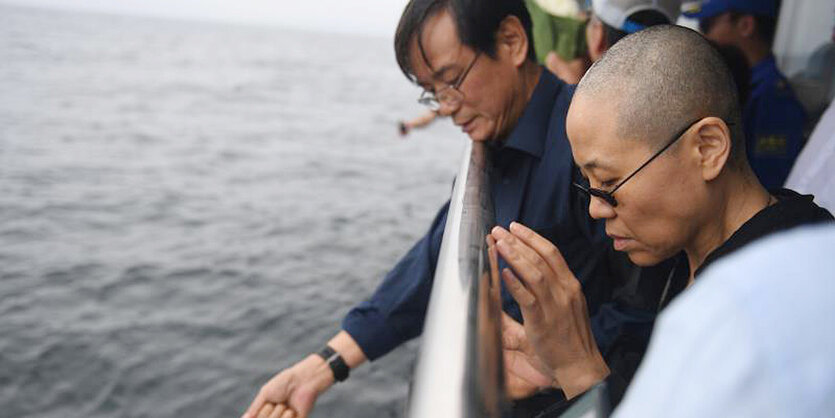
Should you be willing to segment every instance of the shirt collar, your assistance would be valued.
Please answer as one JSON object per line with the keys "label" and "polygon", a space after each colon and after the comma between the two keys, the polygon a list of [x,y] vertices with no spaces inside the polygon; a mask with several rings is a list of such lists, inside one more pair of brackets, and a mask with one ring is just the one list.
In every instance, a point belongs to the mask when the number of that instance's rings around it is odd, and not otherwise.
{"label": "shirt collar", "polygon": [[715,261],[726,256],[753,241],[775,232],[806,224],[831,221],[833,217],[828,211],[816,205],[813,201],[813,195],[801,195],[789,189],[775,189],[770,192],[777,198],[777,203],[767,206],[756,214],[731,235],[731,237],[707,256],[695,273],[697,278],[707,267]]}
{"label": "shirt collar", "polygon": [[499,149],[515,149],[539,158],[541,157],[544,151],[548,132],[550,118],[554,107],[554,98],[559,91],[561,84],[556,77],[541,66],[541,74],[531,97],[515,127]]}

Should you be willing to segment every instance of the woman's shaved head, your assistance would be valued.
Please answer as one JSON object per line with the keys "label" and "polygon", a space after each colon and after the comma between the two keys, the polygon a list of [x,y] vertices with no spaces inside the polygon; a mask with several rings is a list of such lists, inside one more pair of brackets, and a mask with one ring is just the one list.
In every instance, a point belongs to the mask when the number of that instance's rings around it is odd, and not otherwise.
{"label": "woman's shaved head", "polygon": [[680,26],[662,25],[652,27],[630,35],[618,42],[588,70],[577,87],[576,96],[615,104],[618,137],[646,141],[658,146],[677,130],[700,118],[711,116],[719,117],[729,123],[733,143],[730,161],[733,166],[744,160],[745,153],[737,91],[732,75],[719,53],[699,33]]}

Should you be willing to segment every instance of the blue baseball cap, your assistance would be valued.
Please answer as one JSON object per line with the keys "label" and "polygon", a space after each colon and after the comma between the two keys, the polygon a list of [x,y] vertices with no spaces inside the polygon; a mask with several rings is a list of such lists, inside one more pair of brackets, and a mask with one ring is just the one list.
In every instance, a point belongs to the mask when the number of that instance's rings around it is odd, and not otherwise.
{"label": "blue baseball cap", "polygon": [[694,7],[682,12],[686,17],[698,19],[704,19],[716,16],[729,11],[739,12],[745,14],[759,15],[776,18],[778,11],[777,0],[701,0],[700,5],[697,1]]}

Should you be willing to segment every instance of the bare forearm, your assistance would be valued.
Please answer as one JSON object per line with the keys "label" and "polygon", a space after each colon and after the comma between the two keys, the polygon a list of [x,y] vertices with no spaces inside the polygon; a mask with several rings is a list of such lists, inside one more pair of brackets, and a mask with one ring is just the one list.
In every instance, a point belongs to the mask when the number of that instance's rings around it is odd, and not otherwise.
{"label": "bare forearm", "polygon": [[367,358],[360,347],[347,331],[342,330],[339,333],[329,340],[328,344],[343,357],[343,359],[348,366],[353,369],[367,361]]}

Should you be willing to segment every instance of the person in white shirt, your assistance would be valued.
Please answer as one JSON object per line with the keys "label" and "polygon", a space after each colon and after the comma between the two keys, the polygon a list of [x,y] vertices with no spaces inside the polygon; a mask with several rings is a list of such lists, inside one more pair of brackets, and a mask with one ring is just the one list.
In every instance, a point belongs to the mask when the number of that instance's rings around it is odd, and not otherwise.
{"label": "person in white shirt", "polygon": [[830,225],[803,227],[764,239],[711,266],[702,278],[670,305],[659,318],[646,356],[614,417],[668,418],[699,417],[818,417],[831,416],[835,410],[835,312],[835,258],[831,255],[835,240],[835,226]]}
{"label": "person in white shirt", "polygon": [[835,209],[835,102],[832,102],[821,118],[807,143],[797,159],[787,180],[785,187],[802,193],[815,195],[815,201],[818,205],[831,210]]}

